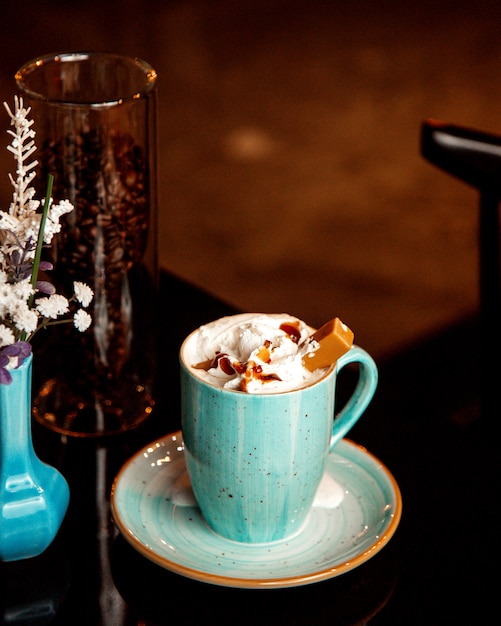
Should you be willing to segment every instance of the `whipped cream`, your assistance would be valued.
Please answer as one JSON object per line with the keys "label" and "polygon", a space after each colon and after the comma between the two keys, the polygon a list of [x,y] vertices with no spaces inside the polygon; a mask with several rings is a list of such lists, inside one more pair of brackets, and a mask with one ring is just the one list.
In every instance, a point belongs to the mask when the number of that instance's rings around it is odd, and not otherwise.
{"label": "whipped cream", "polygon": [[321,378],[329,368],[323,368],[310,372],[302,363],[304,355],[319,346],[313,341],[306,341],[315,331],[304,322],[293,316],[285,314],[246,313],[224,317],[202,326],[189,339],[184,346],[184,360],[196,375],[217,386],[232,390],[258,394],[283,392],[301,388]]}

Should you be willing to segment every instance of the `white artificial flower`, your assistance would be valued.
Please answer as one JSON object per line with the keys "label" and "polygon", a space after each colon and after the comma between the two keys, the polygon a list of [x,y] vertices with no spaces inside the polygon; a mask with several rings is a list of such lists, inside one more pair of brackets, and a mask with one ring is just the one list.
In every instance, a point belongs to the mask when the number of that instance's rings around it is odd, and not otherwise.
{"label": "white artificial flower", "polygon": [[49,214],[51,220],[55,222],[59,221],[60,217],[65,214],[71,212],[74,208],[72,204],[69,200],[62,200],[57,204],[51,205]]}
{"label": "white artificial flower", "polygon": [[60,217],[65,214],[70,212],[75,208],[67,199],[58,204],[50,206],[45,225],[44,236],[44,243],[50,244],[54,234],[60,232],[61,228],[59,221]]}
{"label": "white artificial flower", "polygon": [[87,307],[90,303],[92,299],[93,295],[93,291],[89,286],[84,283],[78,281],[74,281],[74,288],[75,296],[80,303],[83,307]]}
{"label": "white artificial flower", "polygon": [[0,282],[0,317],[7,317],[12,312],[16,312],[21,303],[26,304],[25,302],[26,298],[21,297],[16,291],[16,283]]}
{"label": "white artificial flower", "polygon": [[30,309],[26,303],[21,303],[17,310],[12,312],[12,317],[17,328],[20,330],[29,334],[34,332],[36,330],[38,322],[38,316],[36,312],[32,309]]}
{"label": "white artificial flower", "polygon": [[77,329],[82,332],[88,329],[92,321],[91,316],[87,312],[82,309],[79,309],[74,316],[74,324]]}
{"label": "white artificial flower", "polygon": [[68,312],[69,308],[68,300],[64,296],[57,294],[53,294],[47,297],[40,298],[36,300],[36,309],[41,313],[43,317],[55,319],[60,315]]}
{"label": "white artificial flower", "polygon": [[11,329],[4,325],[5,324],[0,324],[0,347],[10,345],[15,342],[14,334]]}
{"label": "white artificial flower", "polygon": [[18,298],[23,300],[27,300],[31,295],[36,292],[31,284],[30,279],[25,279],[17,283],[14,283],[12,286],[13,291]]}
{"label": "white artificial flower", "polygon": [[[39,246],[50,244],[54,234],[61,231],[60,218],[74,209],[73,205],[66,199],[54,205],[49,197],[49,206],[40,211],[40,202],[35,197],[35,189],[32,185],[36,170],[37,160],[31,160],[36,148],[34,140],[33,120],[28,119],[30,108],[24,108],[22,98],[15,97],[14,113],[5,102],[5,108],[15,129],[6,131],[12,138],[8,150],[13,154],[16,161],[16,178],[9,173],[9,179],[14,189],[13,196],[8,211],[0,211],[0,382],[9,384],[5,371],[18,366],[19,358],[10,356],[13,350],[7,347],[19,342],[21,350],[27,350],[22,344],[30,343],[38,329],[63,322],[71,322],[71,318],[62,320],[56,319],[70,311],[70,299],[54,293],[32,300],[37,291],[49,291],[48,286],[44,287],[38,282],[38,272]],[[75,296],[71,298],[71,302],[77,301],[84,307],[88,306],[94,294],[88,286],[80,282],[74,282]],[[93,321],[87,312],[80,310],[74,315],[73,322],[78,330],[85,331]],[[42,218],[46,214],[42,236],[40,232]]]}

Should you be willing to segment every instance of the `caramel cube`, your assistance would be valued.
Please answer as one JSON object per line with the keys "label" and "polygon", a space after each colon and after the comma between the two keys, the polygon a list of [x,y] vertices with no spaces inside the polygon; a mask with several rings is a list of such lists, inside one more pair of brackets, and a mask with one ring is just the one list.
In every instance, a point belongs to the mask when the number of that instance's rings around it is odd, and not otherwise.
{"label": "caramel cube", "polygon": [[308,370],[312,372],[317,369],[327,367],[333,364],[345,353],[353,346],[354,334],[339,318],[335,318],[325,324],[312,335],[307,342],[315,341],[320,345],[314,350],[306,353],[303,358],[303,364]]}

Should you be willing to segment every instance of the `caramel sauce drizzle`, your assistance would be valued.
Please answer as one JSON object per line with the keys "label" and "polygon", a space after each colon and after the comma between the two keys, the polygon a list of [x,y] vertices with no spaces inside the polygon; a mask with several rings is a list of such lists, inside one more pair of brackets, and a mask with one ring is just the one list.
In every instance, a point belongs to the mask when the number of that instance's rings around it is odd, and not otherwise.
{"label": "caramel sauce drizzle", "polygon": [[[244,363],[236,361],[232,364],[227,353],[218,352],[212,360],[208,360],[197,364],[193,366],[194,368],[207,370],[218,367],[226,374],[230,376],[235,373],[241,375],[240,390],[246,391],[251,380],[259,380],[264,383],[275,380],[281,380],[277,374],[263,374],[262,366],[251,360]],[[300,323],[296,321],[282,323],[279,328],[295,343],[298,344],[301,336],[300,331]],[[264,344],[259,350],[257,355],[260,360],[265,363],[271,363],[271,340],[265,340]]]}

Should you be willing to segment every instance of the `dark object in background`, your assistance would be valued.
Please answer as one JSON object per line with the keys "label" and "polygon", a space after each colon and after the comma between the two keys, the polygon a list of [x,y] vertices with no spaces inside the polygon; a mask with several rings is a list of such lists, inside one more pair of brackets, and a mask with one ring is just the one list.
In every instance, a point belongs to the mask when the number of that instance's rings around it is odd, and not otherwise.
{"label": "dark object in background", "polygon": [[480,261],[479,276],[480,289],[481,357],[483,371],[482,406],[481,413],[486,416],[497,409],[498,399],[497,386],[501,372],[499,353],[501,346],[500,250],[499,245],[499,202],[501,198],[501,137],[471,129],[435,120],[425,120],[422,125],[421,146],[422,155],[433,164],[450,174],[477,189],[480,193],[479,244]]}

